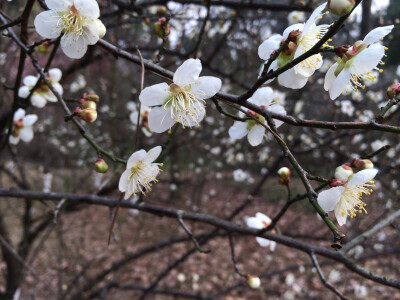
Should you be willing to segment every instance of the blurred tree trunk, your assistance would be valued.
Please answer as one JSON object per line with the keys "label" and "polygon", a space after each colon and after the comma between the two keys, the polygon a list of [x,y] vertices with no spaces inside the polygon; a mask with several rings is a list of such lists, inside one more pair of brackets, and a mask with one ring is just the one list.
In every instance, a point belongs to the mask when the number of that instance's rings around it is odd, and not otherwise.
{"label": "blurred tree trunk", "polygon": [[372,25],[372,19],[371,10],[372,0],[363,0],[362,3],[362,18],[360,36],[361,41],[365,36],[371,29]]}

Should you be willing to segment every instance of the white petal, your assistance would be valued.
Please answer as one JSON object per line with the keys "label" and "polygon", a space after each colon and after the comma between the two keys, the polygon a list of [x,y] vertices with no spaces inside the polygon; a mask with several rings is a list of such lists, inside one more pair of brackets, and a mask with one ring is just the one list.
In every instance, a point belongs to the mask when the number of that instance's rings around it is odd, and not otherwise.
{"label": "white petal", "polygon": [[146,157],[147,153],[145,150],[141,149],[133,153],[129,158],[127,164],[127,169],[129,169],[131,168],[141,160],[142,160]]}
{"label": "white petal", "polygon": [[72,6],[73,2],[72,0],[46,0],[45,2],[49,9],[53,10],[62,11],[68,11],[70,6]]}
{"label": "white petal", "polygon": [[316,8],[304,26],[302,36],[304,36],[310,28],[311,27],[315,24],[317,20],[320,16],[322,11],[325,9],[326,5],[326,3],[323,4]]}
{"label": "white petal", "polygon": [[265,228],[264,227],[264,226],[261,220],[262,219],[260,219],[256,217],[250,217],[246,219],[246,223],[248,227],[259,229]]}
{"label": "white petal", "polygon": [[376,175],[378,171],[377,169],[367,169],[358,172],[351,177],[347,185],[348,186],[350,187],[353,186],[366,183],[368,180],[372,180]]}
{"label": "white petal", "polygon": [[194,111],[197,113],[193,114],[188,114],[185,112],[183,112],[177,115],[178,122],[185,126],[191,127],[195,127],[199,126],[199,124],[203,119],[205,116],[205,108],[203,104],[199,102],[197,102],[190,106],[190,111]]}
{"label": "white petal", "polygon": [[43,108],[46,104],[47,103],[46,99],[42,96],[38,94],[33,94],[30,100],[32,105],[39,108]]}
{"label": "white petal", "polygon": [[145,161],[151,163],[155,161],[158,157],[160,154],[162,150],[162,147],[160,146],[156,146],[148,151],[147,155],[144,160]]}
{"label": "white petal", "polygon": [[20,98],[24,98],[24,99],[28,97],[30,93],[30,90],[28,86],[23,86],[21,87],[20,87],[18,91],[18,95]]}
{"label": "white petal", "polygon": [[341,187],[334,187],[327,190],[321,192],[318,196],[318,203],[325,212],[328,212],[333,210],[339,201],[342,194],[345,189],[343,186],[339,186]]}
{"label": "white petal", "polygon": [[331,85],[329,92],[331,99],[334,100],[341,95],[344,90],[345,92],[346,87],[350,80],[351,76],[350,70],[346,69],[343,69],[335,79]]}
{"label": "white petal", "polygon": [[29,142],[33,139],[33,135],[34,137],[33,131],[31,127],[25,127],[21,130],[20,134],[20,138],[25,142]]}
{"label": "white petal", "polygon": [[93,45],[97,43],[99,39],[99,31],[100,29],[96,20],[92,20],[92,21],[86,23],[85,27],[83,29],[83,36],[88,44],[91,45]]}
{"label": "white petal", "polygon": [[35,28],[39,35],[40,35],[45,38],[52,39],[52,38],[56,38],[61,35],[62,28],[61,26],[57,26],[60,19],[58,14],[54,11],[50,10],[49,11],[45,11],[36,16],[34,23]]}
{"label": "white petal", "polygon": [[[262,213],[258,212],[256,214],[256,219],[257,217],[260,221],[261,219],[261,222],[264,222],[268,224],[271,223],[272,220],[266,215]],[[264,225],[265,228],[265,224],[263,223]]]}
{"label": "white petal", "polygon": [[38,116],[34,114],[32,114],[25,116],[25,117],[23,122],[24,126],[31,126],[38,120]]}
{"label": "white petal", "polygon": [[161,133],[168,130],[175,124],[175,120],[171,118],[171,109],[167,107],[167,110],[163,110],[165,109],[161,107],[155,107],[150,111],[148,121],[149,119],[149,127],[152,131],[157,133]]}
{"label": "white petal", "polygon": [[138,184],[136,180],[134,179],[130,180],[127,185],[127,191],[126,189],[124,198],[125,200],[131,197],[135,192]]}
{"label": "white petal", "polygon": [[169,87],[167,83],[163,83],[159,84],[153,85],[142,90],[142,91],[139,96],[139,100],[141,101],[142,105],[151,106],[153,106],[162,105],[167,98],[168,98],[170,94],[169,91]]}
{"label": "white petal", "polygon": [[287,38],[291,32],[295,30],[299,30],[302,31],[304,27],[304,24],[300,23],[296,24],[294,24],[286,28],[284,32],[283,33],[283,39],[287,39]]}
{"label": "white petal", "polygon": [[261,247],[268,247],[270,244],[270,240],[263,238],[259,237],[256,237],[257,242],[258,242]]}
{"label": "white petal", "polygon": [[308,80],[308,78],[294,72],[293,68],[292,68],[278,76],[279,84],[285,87],[293,89],[298,89],[303,88],[306,84]]}
{"label": "white petal", "polygon": [[222,84],[221,80],[219,78],[210,76],[201,76],[196,82],[191,85],[191,90],[198,99],[208,99],[212,97],[217,93],[218,93],[221,88]]}
{"label": "white petal", "polygon": [[199,59],[188,59],[177,69],[173,77],[173,82],[179,86],[185,86],[191,83],[193,83],[199,79],[199,75],[202,69],[202,67],[201,63]]}
{"label": "white petal", "polygon": [[[298,64],[294,67],[295,72],[305,77],[309,77],[313,75],[315,71],[321,67],[323,63],[322,57],[319,53],[310,57]],[[305,49],[305,51],[304,51],[302,46],[300,45],[296,51],[295,54],[294,58],[296,58],[300,56],[304,53],[310,49]]]}
{"label": "white petal", "polygon": [[13,119],[14,121],[18,121],[19,119],[24,118],[25,114],[25,110],[21,108],[19,108],[14,114]]}
{"label": "white petal", "polygon": [[273,92],[272,88],[268,87],[263,87],[256,90],[256,92],[247,100],[250,102],[258,106],[269,106],[273,100]]}
{"label": "white petal", "polygon": [[61,80],[62,76],[62,72],[61,70],[57,68],[52,68],[54,69],[50,69],[49,72],[48,72],[51,78],[54,82],[59,82]]}
{"label": "white petal", "polygon": [[[274,104],[268,107],[268,111],[270,111],[278,114],[285,115],[287,114],[286,111],[282,105],[276,104]],[[276,119],[274,119],[275,125],[277,128],[281,126],[284,122],[280,120]]]}
{"label": "white petal", "polygon": [[99,7],[98,3],[94,0],[74,0],[74,5],[81,15],[88,18],[92,19],[96,19],[99,18],[100,14]]}
{"label": "white petal", "polygon": [[119,181],[119,189],[121,192],[125,192],[127,189],[128,183],[128,179],[130,174],[130,170],[128,169],[127,168],[122,174]]}
{"label": "white petal", "polygon": [[336,218],[339,225],[342,226],[346,223],[347,218],[347,214],[342,215],[341,210],[339,206],[337,206],[334,211],[335,215]]}
{"label": "white petal", "polygon": [[249,142],[251,146],[257,146],[261,143],[265,133],[265,129],[263,126],[259,125],[255,125],[249,132],[247,137]]}
{"label": "white petal", "polygon": [[18,136],[19,137],[15,137],[11,135],[10,135],[9,139],[9,143],[15,145],[19,143],[20,137]]}
{"label": "white petal", "polygon": [[276,242],[274,241],[270,241],[270,251],[274,252],[273,251],[275,250],[276,246]]}
{"label": "white petal", "polygon": [[362,42],[368,45],[378,42],[379,40],[383,38],[387,35],[393,30],[394,26],[395,25],[391,25],[389,26],[379,27],[374,29],[367,34]]}
{"label": "white petal", "polygon": [[371,71],[378,65],[385,54],[385,50],[383,45],[377,44],[373,44],[364,50],[360,53],[356,55],[350,68],[351,73],[357,75],[361,75]]}
{"label": "white petal", "polygon": [[338,63],[334,63],[329,69],[326,74],[324,84],[324,88],[327,92],[330,89],[333,82],[336,79],[335,72],[338,66]]}
{"label": "white petal", "polygon": [[261,44],[258,49],[258,54],[260,58],[264,60],[268,60],[271,56],[272,52],[278,49],[283,38],[280,34],[275,34]]}
{"label": "white petal", "polygon": [[24,85],[29,86],[27,87],[32,87],[36,85],[36,84],[39,79],[39,77],[30,75],[29,75],[25,77],[23,81]]}
{"label": "white petal", "polygon": [[129,115],[130,121],[131,121],[133,125],[137,125],[137,122],[139,113],[136,111],[134,112],[133,112]]}
{"label": "white petal", "polygon": [[247,130],[247,122],[235,121],[233,125],[230,127],[228,132],[230,137],[231,138],[235,140],[238,139],[240,139],[247,135],[248,131]]}
{"label": "white petal", "polygon": [[66,34],[62,36],[61,43],[61,47],[63,51],[67,56],[71,58],[78,59],[83,57],[87,50],[87,43],[85,39],[81,36],[76,35],[72,33],[68,34]]}

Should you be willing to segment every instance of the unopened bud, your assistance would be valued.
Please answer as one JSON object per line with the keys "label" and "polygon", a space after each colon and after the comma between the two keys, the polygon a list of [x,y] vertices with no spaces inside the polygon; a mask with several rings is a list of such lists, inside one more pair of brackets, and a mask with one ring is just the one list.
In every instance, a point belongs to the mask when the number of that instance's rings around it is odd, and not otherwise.
{"label": "unopened bud", "polygon": [[352,163],[352,167],[353,166],[359,171],[367,169],[371,169],[374,168],[374,164],[368,159],[354,159]]}
{"label": "unopened bud", "polygon": [[37,48],[38,53],[42,54],[46,54],[49,53],[50,49],[49,43],[47,42],[43,42],[45,43],[40,44]]}
{"label": "unopened bud", "polygon": [[387,92],[387,97],[390,99],[392,99],[397,96],[400,92],[400,83],[396,83],[392,84],[392,85],[388,87]]}
{"label": "unopened bud", "polygon": [[277,173],[279,177],[279,184],[284,185],[288,185],[290,182],[290,177],[291,173],[290,169],[286,167],[283,167],[279,169]]}
{"label": "unopened bud", "polygon": [[86,99],[90,101],[92,101],[96,103],[100,102],[99,101],[99,96],[95,93],[90,93],[86,95]]}
{"label": "unopened bud", "polygon": [[96,18],[96,22],[99,30],[99,38],[103,38],[105,36],[106,32],[106,28],[102,22],[101,20],[97,19]]}
{"label": "unopened bud", "polygon": [[166,23],[166,18],[162,17],[164,18],[161,18],[154,24],[153,29],[154,32],[158,37],[163,38],[166,36],[168,36],[170,33],[170,25]]}
{"label": "unopened bud", "polygon": [[353,170],[349,164],[344,164],[336,168],[334,177],[339,180],[344,182],[348,181],[349,177],[353,175],[354,174]]}
{"label": "unopened bud", "polygon": [[355,5],[355,0],[328,0],[328,9],[334,14],[338,16],[343,16],[348,14],[351,12]]}
{"label": "unopened bud", "polygon": [[247,278],[247,282],[250,288],[251,287],[253,289],[258,289],[261,285],[261,281],[259,277],[254,275],[248,275],[246,276]]}
{"label": "unopened bud", "polygon": [[88,108],[96,109],[96,106],[97,108],[96,102],[83,99],[80,99],[78,102],[80,103],[80,107],[83,109]]}
{"label": "unopened bud", "polygon": [[99,157],[95,163],[95,171],[99,173],[106,173],[108,170],[108,165],[105,161],[104,159],[100,158]]}
{"label": "unopened bud", "polygon": [[75,114],[76,115],[84,121],[88,123],[93,123],[97,118],[97,113],[96,109],[90,108],[81,109],[80,107],[77,107],[74,112]]}

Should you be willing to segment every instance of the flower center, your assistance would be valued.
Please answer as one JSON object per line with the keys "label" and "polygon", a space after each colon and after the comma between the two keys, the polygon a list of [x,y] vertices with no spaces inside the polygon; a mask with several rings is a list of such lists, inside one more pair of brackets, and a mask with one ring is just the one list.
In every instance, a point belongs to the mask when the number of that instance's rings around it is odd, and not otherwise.
{"label": "flower center", "polygon": [[63,27],[63,31],[65,34],[74,33],[78,35],[82,35],[83,33],[83,27],[85,22],[85,18],[79,14],[79,12],[76,7],[73,4],[70,8],[70,11],[62,13],[60,17],[60,21],[62,22],[61,26]]}
{"label": "flower center", "polygon": [[348,215],[352,218],[356,216],[357,212],[360,213],[364,212],[367,214],[365,207],[367,204],[362,201],[362,195],[369,195],[373,192],[372,188],[375,187],[374,181],[370,180],[362,184],[357,185],[349,187],[347,185],[344,191],[340,200],[340,212],[342,216]]}
{"label": "flower center", "polygon": [[158,164],[147,164],[141,160],[130,169],[130,174],[128,178],[128,182],[133,181],[134,187],[133,193],[135,197],[137,192],[145,193],[151,191],[152,181],[158,182],[157,181],[154,175],[158,173],[155,169],[158,171]]}
{"label": "flower center", "polygon": [[198,99],[191,91],[191,85],[182,88],[174,83],[170,85],[170,95],[164,103],[163,106],[166,111],[171,106],[171,118],[175,120],[178,123],[184,124],[185,123],[193,123],[199,126],[198,119],[200,119],[202,113],[201,107],[204,106],[205,101],[202,99]]}

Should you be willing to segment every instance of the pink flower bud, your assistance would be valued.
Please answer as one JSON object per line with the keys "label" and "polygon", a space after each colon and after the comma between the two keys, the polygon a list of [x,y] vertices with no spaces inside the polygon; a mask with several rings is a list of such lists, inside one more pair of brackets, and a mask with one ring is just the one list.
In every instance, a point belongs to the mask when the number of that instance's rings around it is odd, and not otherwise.
{"label": "pink flower bud", "polygon": [[96,106],[96,102],[91,101],[83,99],[81,99],[77,102],[79,103],[81,108],[83,109],[88,108],[96,109],[97,105]]}
{"label": "pink flower bud", "polygon": [[96,103],[100,102],[99,101],[99,96],[95,93],[88,93],[86,97],[88,101],[92,101]]}
{"label": "pink flower bud", "polygon": [[279,184],[284,185],[288,185],[290,182],[290,177],[291,173],[290,169],[286,167],[283,167],[279,169],[277,173],[279,177]]}
{"label": "pink flower bud", "polygon": [[345,182],[343,182],[340,180],[336,179],[332,179],[329,183],[330,188],[331,187],[344,186],[345,184]]}
{"label": "pink flower bud", "polygon": [[95,171],[99,173],[106,173],[108,170],[108,165],[105,161],[104,159],[100,158],[99,157],[95,163]]}
{"label": "pink flower bud", "polygon": [[90,108],[80,109],[82,108],[77,107],[74,112],[75,114],[76,115],[84,121],[88,123],[93,123],[97,118],[97,113],[96,109]]}
{"label": "pink flower bud", "polygon": [[392,84],[392,85],[388,87],[387,92],[387,97],[390,99],[392,99],[397,96],[400,92],[400,83],[396,83]]}
{"label": "pink flower bud", "polygon": [[374,168],[374,164],[368,159],[354,159],[351,165],[359,171],[367,169],[371,169]]}
{"label": "pink flower bud", "polygon": [[166,24],[166,18],[162,17],[164,18],[160,18],[153,26],[153,31],[158,37],[163,38],[166,36],[168,36],[170,33],[170,25],[168,24]]}
{"label": "pink flower bud", "polygon": [[353,175],[354,174],[353,170],[350,166],[349,164],[344,164],[336,168],[334,177],[339,180],[343,182],[344,182],[348,181],[349,177]]}
{"label": "pink flower bud", "polygon": [[355,0],[328,0],[328,9],[334,14],[338,16],[342,16],[346,15],[351,12],[355,5]]}

